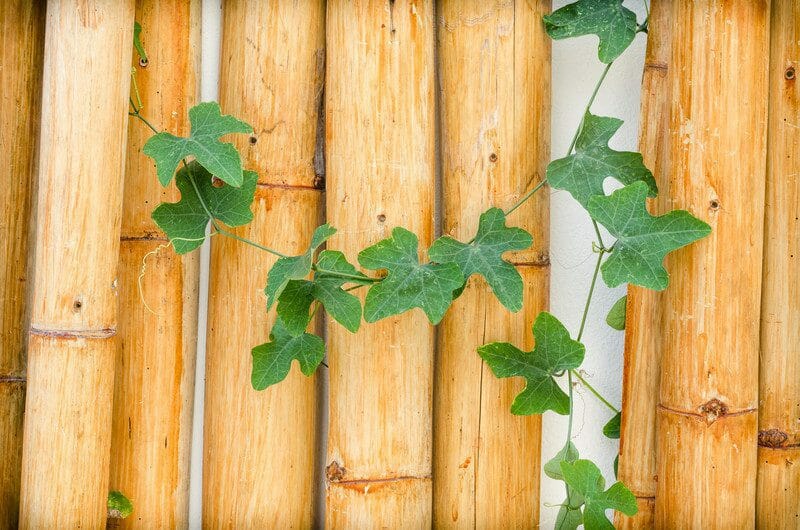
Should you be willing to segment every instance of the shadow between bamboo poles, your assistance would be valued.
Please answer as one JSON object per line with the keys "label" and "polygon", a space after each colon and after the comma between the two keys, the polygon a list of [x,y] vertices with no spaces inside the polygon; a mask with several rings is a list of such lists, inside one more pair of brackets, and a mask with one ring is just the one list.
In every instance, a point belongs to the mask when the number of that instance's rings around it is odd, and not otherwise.
{"label": "shadow between bamboo poles", "polygon": [[[110,471],[110,488],[124,493],[134,504],[134,515],[118,522],[119,528],[188,528],[189,461],[197,334],[199,253],[177,256],[149,215],[161,201],[177,202],[180,198],[175,185],[163,189],[157,180],[151,159],[142,153],[143,145],[154,133],[139,120],[131,118],[128,124],[128,143],[119,266],[119,297],[120,301]],[[197,101],[199,94],[200,0],[137,0],[135,20],[143,26],[141,37],[149,59],[143,66],[137,53],[133,57],[137,89],[132,99],[143,105],[142,113],[158,127],[182,136],[189,135],[188,111]],[[144,273],[139,290],[139,277],[144,265]]]}
{"label": "shadow between bamboo poles", "polygon": [[713,226],[711,236],[676,253],[670,287],[665,292],[664,342],[657,423],[657,482],[655,525],[661,528],[745,528],[754,525],[755,513],[759,332],[766,142],[769,1],[738,2],[705,0],[675,3],[675,20],[682,21],[674,27],[669,77],[671,85],[669,191],[674,207],[687,209]]}
{"label": "shadow between bamboo poles", "polygon": [[22,528],[64,527],[103,528],[106,518],[117,307],[116,270],[119,244],[121,204],[134,13],[132,0],[115,2],[54,0],[47,4],[38,194],[34,287],[28,356],[28,382],[23,446],[20,524]]}
{"label": "shadow between bamboo poles", "polygon": [[[230,239],[216,236],[212,243],[205,405],[203,520],[207,528],[310,527],[314,516],[317,405],[315,378],[305,378],[295,364],[286,380],[259,393],[251,388],[251,348],[267,341],[275,314],[266,315],[263,291],[269,269],[275,261],[272,256]],[[253,207],[254,221],[235,233],[293,256],[307,250],[313,230],[322,222],[323,201],[322,182],[313,169],[324,74],[324,3],[320,0],[304,2],[267,1],[256,4],[236,0],[224,3],[220,95],[222,110],[251,123],[255,132],[251,138],[236,139],[246,169],[258,171],[259,182]]]}
{"label": "shadow between bamboo poles", "polygon": [[763,282],[762,287],[758,473],[756,499],[756,527],[760,529],[796,528],[800,517],[800,351],[800,321],[797,317],[800,306],[800,257],[798,221],[800,217],[800,184],[797,154],[800,147],[800,92],[796,81],[800,46],[800,3],[785,0],[772,0],[769,88],[770,100],[768,131],[768,154]]}
{"label": "shadow between bamboo poles", "polygon": [[[491,341],[509,341],[532,348],[530,326],[537,314],[549,305],[549,195],[544,190],[509,218],[508,225],[524,227],[534,235],[534,247],[506,257],[518,265],[526,287],[524,310],[513,314],[498,303],[485,281],[473,277],[440,325],[434,383],[434,527],[475,527],[536,528],[539,517],[541,416],[515,416],[510,413],[511,402],[525,384],[519,380],[497,380],[476,354],[477,347]],[[550,118],[550,43],[540,18],[551,9],[548,1],[497,4],[478,1],[441,0],[437,7],[443,194],[443,233],[467,241],[476,233],[479,215],[491,206],[507,208],[543,178],[549,158]]]}
{"label": "shadow between bamboo poles", "polygon": [[[418,234],[421,248],[429,247],[434,231],[435,138],[434,75],[434,26],[432,1],[370,0],[355,3],[333,0],[327,5],[326,164],[328,222],[341,230],[328,243],[354,260],[360,249],[390,235],[392,229],[400,225]],[[337,324],[328,325],[328,350],[330,370],[330,416],[326,476],[327,496],[326,527],[382,527],[426,528],[431,526],[432,373],[434,338],[433,328],[420,310],[364,326],[354,335]]]}
{"label": "shadow between bamboo poles", "polygon": [[0,257],[0,328],[0,461],[4,462],[0,469],[0,528],[12,528],[18,525],[26,367],[25,339],[28,311],[27,268],[31,236],[29,228],[35,177],[35,157],[39,126],[44,34],[45,6],[43,1],[15,0],[0,3],[0,83],[5,94],[0,99],[0,166],[3,172],[3,184],[0,188]]}
{"label": "shadow between bamboo poles", "polygon": [[[627,516],[619,512],[615,514],[616,527],[627,529],[648,529],[653,527],[656,489],[656,413],[658,402],[664,307],[663,293],[629,285],[627,297],[621,429],[618,477],[637,497],[639,512],[633,516]],[[668,73],[671,50],[671,37],[673,30],[673,2],[660,0],[652,2],[648,25],[647,46],[643,76],[639,145],[645,164],[653,173],[659,188],[659,196],[649,204],[652,215],[661,215],[670,210],[670,203],[668,167],[670,98]],[[666,265],[672,276],[680,273],[668,257]]]}

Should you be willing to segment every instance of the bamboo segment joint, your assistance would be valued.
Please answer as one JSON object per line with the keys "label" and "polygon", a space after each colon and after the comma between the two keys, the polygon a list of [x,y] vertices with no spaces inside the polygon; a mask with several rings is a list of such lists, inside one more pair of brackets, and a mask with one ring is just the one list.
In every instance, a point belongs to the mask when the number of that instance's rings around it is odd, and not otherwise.
{"label": "bamboo segment joint", "polygon": [[744,409],[739,411],[730,412],[728,405],[715,398],[698,407],[698,412],[693,412],[676,409],[661,404],[657,407],[664,412],[685,416],[692,416],[704,420],[708,426],[719,420],[729,417],[734,417],[758,412],[755,408]]}
{"label": "bamboo segment joint", "polygon": [[116,334],[116,328],[109,328],[94,330],[66,330],[40,329],[35,327],[31,327],[29,333],[32,335],[51,338],[94,339],[105,339],[114,337]]}

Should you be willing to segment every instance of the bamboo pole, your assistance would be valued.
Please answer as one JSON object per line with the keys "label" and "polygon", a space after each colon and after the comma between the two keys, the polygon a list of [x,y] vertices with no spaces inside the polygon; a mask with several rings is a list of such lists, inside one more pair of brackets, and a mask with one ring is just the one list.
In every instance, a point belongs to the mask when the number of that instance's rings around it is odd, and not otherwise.
{"label": "bamboo pole", "polygon": [[[634,517],[616,512],[616,526],[625,529],[647,529],[653,527],[657,478],[656,459],[656,422],[663,328],[663,293],[630,285],[627,296],[621,432],[619,455],[618,478],[636,495],[639,511]],[[641,123],[639,143],[645,164],[653,173],[660,191],[658,198],[651,202],[651,212],[657,216],[670,210],[670,202],[667,157],[669,148],[669,80],[667,74],[669,68],[671,36],[673,30],[672,1],[652,2],[649,18],[647,47],[642,84]],[[680,273],[670,266],[672,273]]]}
{"label": "bamboo pole", "polygon": [[671,93],[669,191],[674,207],[688,209],[711,224],[712,235],[676,255],[670,286],[665,293],[665,331],[657,426],[658,479],[655,522],[659,528],[749,528],[755,523],[755,497],[759,335],[766,140],[769,1],[738,2],[699,0],[675,3],[674,26],[670,70]]}
{"label": "bamboo pole", "polygon": [[0,3],[0,84],[3,88],[0,104],[0,164],[4,184],[0,188],[0,257],[0,328],[0,461],[4,462],[0,468],[0,528],[14,528],[18,522],[26,366],[25,351],[25,328],[27,316],[27,266],[30,235],[29,225],[35,176],[34,171],[36,139],[38,134],[41,86],[45,6],[41,1],[15,0]]}
{"label": "bamboo pole", "polygon": [[[118,524],[123,528],[186,528],[188,524],[189,461],[197,328],[197,288],[199,260],[196,252],[180,258],[169,248],[165,237],[150,218],[151,211],[161,201],[177,202],[178,194],[174,186],[164,190],[155,178],[152,161],[142,153],[143,144],[153,134],[142,122],[132,119],[128,125],[128,144],[119,267],[120,306],[110,469],[110,488],[122,492],[134,503],[134,514]],[[136,19],[143,28],[141,36],[148,54],[148,63],[143,67],[135,53],[136,80],[144,114],[160,127],[180,135],[189,135],[188,109],[196,103],[199,90],[199,73],[200,2],[179,0],[137,0]],[[139,276],[143,266],[144,270],[139,289]]]}
{"label": "bamboo pole", "polygon": [[[506,256],[517,265],[526,286],[524,310],[513,314],[499,304],[484,280],[473,277],[442,323],[438,335],[438,350],[434,373],[434,527],[473,528],[536,528],[539,516],[539,479],[541,416],[515,416],[508,412],[515,395],[522,389],[521,381],[494,378],[476,354],[477,347],[489,341],[508,341],[533,347],[529,326],[539,312],[547,308],[549,293],[549,196],[543,191],[508,218],[509,225],[520,226],[534,234],[533,248]],[[508,208],[543,178],[549,156],[550,44],[540,18],[551,9],[547,0],[514,3],[450,0],[441,0],[437,8],[443,189],[443,232],[466,242],[475,235],[480,214],[491,206]]]}
{"label": "bamboo pole", "polygon": [[28,354],[28,384],[24,430],[20,516],[21,528],[103,528],[106,519],[117,305],[116,275],[121,206],[133,22],[133,3],[128,1],[51,1],[47,5],[39,172],[34,286]]}
{"label": "bamboo pole", "polygon": [[[251,389],[251,348],[267,341],[274,317],[266,315],[263,291],[268,270],[275,261],[270,255],[230,239],[216,237],[212,244],[205,421],[203,519],[208,528],[306,528],[312,526],[315,495],[316,407],[315,378],[303,377],[296,364],[285,381],[260,393]],[[255,221],[235,233],[288,254],[300,254],[308,247],[313,230],[322,220],[322,182],[313,169],[324,74],[324,3],[320,0],[305,2],[268,1],[256,5],[240,0],[224,3],[220,99],[224,110],[253,124],[255,135],[237,143],[244,156],[244,167],[259,172],[259,183],[253,208]]]}
{"label": "bamboo pole", "polygon": [[800,258],[798,220],[800,216],[800,167],[796,159],[800,142],[800,111],[800,93],[796,81],[800,46],[800,3],[788,0],[773,0],[771,18],[770,93],[764,263],[762,291],[758,469],[756,513],[756,526],[761,529],[777,529],[797,527],[800,520],[800,360],[800,321],[797,317],[800,306],[800,270],[796,261]]}
{"label": "bamboo pole", "polygon": [[[433,3],[429,1],[394,0],[362,0],[355,2],[335,0],[328,3],[327,24],[328,71],[326,89],[326,162],[328,222],[341,230],[328,243],[354,260],[358,251],[390,235],[392,228],[400,225],[418,234],[422,250],[432,243],[435,174],[434,39]],[[330,418],[326,470],[327,486],[326,525],[331,528],[388,527],[418,528],[431,526],[432,375],[434,332],[422,311],[414,311],[363,327],[355,336],[334,322],[327,327],[330,383]]]}

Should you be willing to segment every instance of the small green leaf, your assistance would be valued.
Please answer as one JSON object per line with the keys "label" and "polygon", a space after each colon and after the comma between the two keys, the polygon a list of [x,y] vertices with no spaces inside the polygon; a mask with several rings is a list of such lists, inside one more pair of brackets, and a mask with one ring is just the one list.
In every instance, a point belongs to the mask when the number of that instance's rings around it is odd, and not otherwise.
{"label": "small green leaf", "polygon": [[620,437],[621,417],[621,413],[617,413],[614,417],[605,424],[603,428],[603,434],[607,437],[613,439],[619,439]]}
{"label": "small green leaf", "polygon": [[220,136],[232,133],[252,133],[252,127],[230,115],[222,115],[218,102],[205,102],[197,105],[189,110],[189,119],[191,123],[190,137],[182,138],[163,131],[153,136],[145,143],[143,153],[154,159],[159,180],[163,186],[168,186],[175,171],[182,159],[192,156],[213,175],[235,188],[241,186],[244,180],[240,155],[233,144],[219,141]]}
{"label": "small green leaf", "polygon": [[584,359],[585,348],[582,344],[571,339],[564,325],[548,312],[541,312],[533,325],[533,334],[536,340],[535,348],[530,352],[525,352],[508,343],[489,343],[478,348],[479,354],[498,378],[517,376],[525,377],[527,383],[525,389],[516,397],[511,409],[511,413],[520,415],[539,414],[549,409],[561,415],[569,414],[570,404],[569,399],[553,378],[561,372],[578,367]]}
{"label": "small green leaf", "polygon": [[[559,510],[554,528],[557,530],[575,530],[583,523],[583,516],[580,507],[583,503],[577,503],[577,507],[561,506]],[[568,504],[568,499],[565,499],[564,504]]]}
{"label": "small green leaf", "polygon": [[122,493],[118,491],[110,491],[107,500],[107,518],[123,519],[127,518],[133,511],[133,505],[129,499]]}
{"label": "small green leaf", "polygon": [[588,210],[593,219],[605,226],[612,235],[617,238],[613,252],[601,268],[604,282],[612,288],[627,282],[655,290],[664,290],[669,282],[668,274],[662,263],[666,254],[707,236],[711,230],[710,226],[685,211],[678,210],[656,217],[650,215],[645,204],[648,190],[644,183],[638,182],[615,191],[611,196],[595,196],[589,201]]}
{"label": "small green leaf", "polygon": [[561,469],[560,464],[563,461],[571,462],[576,460],[580,457],[578,451],[574,444],[570,441],[550,460],[542,467],[547,476],[553,479],[563,481],[564,479]]}
{"label": "small green leaf", "polygon": [[621,0],[580,0],[563,7],[544,17],[545,28],[549,36],[555,40],[592,34],[597,35],[599,39],[598,58],[605,64],[611,63],[624,52],[634,39],[637,29],[637,23],[635,13],[624,7]]}
{"label": "small green leaf", "polygon": [[213,218],[231,227],[239,226],[249,223],[253,217],[250,207],[253,201],[257,182],[257,175],[250,171],[244,171],[244,183],[237,188],[224,184],[220,187],[213,186],[211,174],[197,162],[193,161],[179,171],[176,178],[176,183],[181,195],[181,200],[176,203],[162,203],[150,214],[153,220],[172,242],[175,251],[179,254],[187,253],[201,246],[205,235],[206,228],[211,218],[203,207],[201,197]]}
{"label": "small green leaf", "polygon": [[647,184],[649,196],[656,197],[658,190],[653,175],[644,165],[642,155],[636,152],[622,152],[611,149],[607,143],[624,122],[616,118],[597,116],[587,112],[575,145],[575,152],[564,158],[552,161],[547,167],[546,174],[548,182],[553,188],[566,190],[582,205],[586,208],[592,196],[604,196],[603,183],[607,178],[612,177],[624,184],[642,181]]}
{"label": "small green leaf", "polygon": [[373,284],[366,296],[364,308],[364,317],[367,322],[372,322],[416,308],[422,309],[432,324],[437,324],[443,317],[452,302],[453,292],[463,286],[464,278],[459,266],[454,263],[436,264],[420,264],[418,256],[418,237],[405,229],[398,227],[393,230],[391,237],[383,240],[361,251],[358,257],[360,264],[368,270],[388,270],[386,278],[379,282]]}
{"label": "small green leaf", "polygon": [[140,23],[135,21],[134,23],[133,44],[142,62],[146,63],[148,60],[146,52],[142,44],[140,36],[142,31],[142,27]]}
{"label": "small green leaf", "polygon": [[613,463],[613,467],[615,478],[619,477],[618,476],[619,456],[620,455],[616,455],[616,456]]}
{"label": "small green leaf", "polygon": [[325,348],[323,340],[318,336],[308,333],[303,333],[297,336],[290,334],[279,317],[273,326],[270,336],[270,342],[263,344],[252,349],[253,364],[251,376],[251,384],[255,390],[262,390],[285,379],[290,370],[292,361],[297,360],[304,375],[308,376],[312,375],[324,357]]}
{"label": "small green leaf", "polygon": [[606,320],[607,324],[612,328],[616,330],[621,331],[625,329],[626,319],[626,312],[627,296],[623,296],[614,304],[607,315]]}
{"label": "small green leaf", "polygon": [[621,482],[616,482],[608,490],[604,490],[604,481],[600,471],[594,463],[588,460],[578,460],[574,462],[561,462],[562,473],[568,486],[584,497],[583,523],[586,530],[605,529],[610,530],[614,528],[610,520],[605,515],[606,510],[611,509],[619,511],[627,515],[635,515],[638,509],[635,497]]}
{"label": "small green leaf", "polygon": [[314,252],[320,246],[337,231],[327,223],[317,228],[313,234],[311,244],[305,253],[297,256],[279,258],[269,271],[265,293],[267,297],[267,309],[269,309],[278,298],[291,280],[301,280],[307,278],[311,272]]}
{"label": "small green leaf", "polygon": [[523,282],[519,273],[511,263],[502,259],[504,252],[528,249],[532,243],[532,236],[523,229],[505,227],[506,216],[500,208],[492,208],[480,215],[478,231],[471,243],[462,243],[448,236],[441,237],[434,242],[429,251],[430,259],[438,263],[456,263],[461,269],[466,281],[473,274],[482,274],[500,302],[511,311],[518,312],[523,306]]}

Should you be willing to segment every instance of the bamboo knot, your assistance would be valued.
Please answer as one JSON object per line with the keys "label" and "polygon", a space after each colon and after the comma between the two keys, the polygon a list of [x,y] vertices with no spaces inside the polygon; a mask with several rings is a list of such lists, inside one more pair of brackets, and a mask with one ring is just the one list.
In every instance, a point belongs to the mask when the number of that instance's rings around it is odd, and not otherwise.
{"label": "bamboo knot", "polygon": [[783,447],[789,438],[787,433],[775,428],[772,429],[762,430],[758,432],[758,445],[762,447],[773,448],[778,448]]}
{"label": "bamboo knot", "polygon": [[715,398],[700,406],[698,410],[700,414],[705,416],[707,424],[711,424],[721,417],[727,415],[729,410],[727,405],[718,399]]}
{"label": "bamboo knot", "polygon": [[335,460],[326,467],[326,476],[329,481],[334,482],[342,480],[347,470]]}

